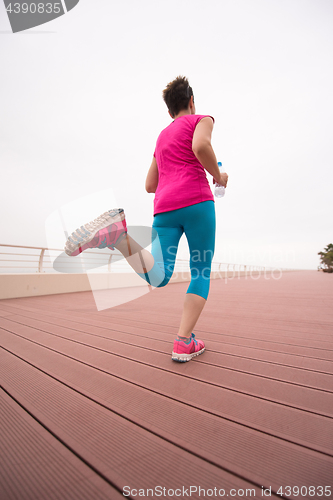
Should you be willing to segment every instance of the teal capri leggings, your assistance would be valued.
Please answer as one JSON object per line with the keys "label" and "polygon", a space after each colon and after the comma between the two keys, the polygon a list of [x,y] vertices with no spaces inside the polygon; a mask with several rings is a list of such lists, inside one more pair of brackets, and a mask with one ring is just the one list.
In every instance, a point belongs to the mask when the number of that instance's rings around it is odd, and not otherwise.
{"label": "teal capri leggings", "polygon": [[190,254],[191,281],[187,293],[195,294],[207,299],[210,285],[211,264],[215,247],[215,206],[214,201],[206,201],[191,206],[155,215],[153,224],[153,228],[157,233],[158,237],[152,239],[152,253],[155,262],[153,268],[145,274],[139,275],[154,287],[163,287],[168,283],[173,273],[179,241],[184,232],[188,242]]}

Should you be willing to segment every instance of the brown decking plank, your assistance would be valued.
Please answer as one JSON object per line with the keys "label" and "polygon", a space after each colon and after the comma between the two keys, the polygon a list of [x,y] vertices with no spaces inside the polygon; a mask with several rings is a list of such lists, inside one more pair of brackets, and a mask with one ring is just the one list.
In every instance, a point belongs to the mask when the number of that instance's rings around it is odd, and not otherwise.
{"label": "brown decking plank", "polygon": [[[130,327],[131,333],[115,330],[115,324],[111,330],[90,325],[84,325],[73,321],[55,318],[51,324],[48,317],[40,314],[40,319],[17,315],[9,319],[13,322],[41,330],[51,334],[59,335],[65,338],[77,339],[88,345],[95,345],[95,338],[110,340],[168,354],[172,345],[173,337],[168,336],[168,340],[161,340],[142,336],[140,328]],[[203,362],[233,370],[249,373],[282,381],[322,390],[333,392],[333,377],[329,374],[314,372],[302,368],[283,366],[263,360],[258,361],[237,356],[228,356],[221,352],[221,343],[209,341],[207,347],[208,356]]]}
{"label": "brown decking plank", "polygon": [[[77,339],[85,335],[69,330],[67,335],[76,341],[74,341],[57,336],[23,325],[18,324],[4,318],[0,318],[0,324],[4,329],[6,324],[9,330],[47,346],[70,355],[74,355],[83,350],[91,351],[91,345],[96,350],[94,357],[98,356],[109,355],[114,359],[118,357],[150,366],[155,367],[163,373],[180,373],[199,381],[257,397],[328,416],[333,416],[332,394],[326,392],[273,380],[246,373],[237,372],[220,367],[207,364],[207,359],[209,352],[205,353],[198,359],[181,367],[171,361],[170,354],[149,351],[145,349],[119,343],[114,341],[96,338],[88,345],[78,344]],[[202,363],[206,357],[206,362]]]}
{"label": "brown decking plank", "polygon": [[4,500],[18,499],[31,500],[46,498],[50,500],[76,499],[89,500],[95,498],[100,500],[122,498],[122,494],[101,478],[38,423],[3,391],[0,388],[0,421],[1,425],[0,440],[0,467],[1,471],[0,484],[0,498]]}
{"label": "brown decking plank", "polygon": [[[2,352],[2,361],[0,368],[5,389],[41,422],[81,457],[90,463],[120,489],[129,484],[133,487],[151,488],[155,485],[164,485],[171,488],[189,487],[196,480],[204,489],[220,485],[226,488],[254,488],[253,484],[195,456],[183,449],[170,443],[85,397],[8,353]],[[327,472],[321,469],[320,479],[324,480]],[[327,464],[326,459],[321,463],[326,470]],[[261,489],[255,487],[257,495]]]}
{"label": "brown decking plank", "polygon": [[[121,379],[145,390],[153,392],[173,400],[177,400],[192,407],[196,407],[204,411],[281,438],[331,454],[333,449],[333,419],[331,419],[244,395],[216,387],[210,387],[206,384],[195,380],[189,380],[182,376],[182,372],[165,374],[162,370],[137,363],[123,358],[111,357],[105,353],[92,350],[88,348],[76,349],[67,355],[79,363],[79,368],[75,363],[76,369],[82,374],[76,378],[84,383],[84,366],[94,371],[101,371],[115,379]],[[2,331],[2,342],[5,348],[43,370],[52,370],[59,379],[59,369],[63,381],[73,385],[73,373],[72,360],[59,354],[59,350],[53,351],[17,336],[4,331]],[[94,387],[93,391],[98,390],[99,384],[95,382],[91,387],[92,374],[87,379],[85,388]]]}

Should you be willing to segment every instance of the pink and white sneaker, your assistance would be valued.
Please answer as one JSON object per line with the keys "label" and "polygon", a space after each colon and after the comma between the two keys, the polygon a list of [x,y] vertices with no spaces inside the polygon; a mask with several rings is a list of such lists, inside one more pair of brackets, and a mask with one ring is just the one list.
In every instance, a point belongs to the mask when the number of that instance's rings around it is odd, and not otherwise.
{"label": "pink and white sneaker", "polygon": [[103,248],[107,247],[114,250],[116,244],[120,242],[125,237],[127,230],[124,209],[113,209],[104,213],[94,220],[84,225],[77,229],[69,236],[65,246],[65,253],[70,256],[76,256],[89,248]]}
{"label": "pink and white sneaker", "polygon": [[189,343],[179,339],[175,339],[174,344],[172,355],[172,360],[179,362],[185,362],[189,361],[194,357],[203,353],[205,349],[205,345],[203,341],[195,339],[195,336],[192,332],[190,339],[191,339]]}

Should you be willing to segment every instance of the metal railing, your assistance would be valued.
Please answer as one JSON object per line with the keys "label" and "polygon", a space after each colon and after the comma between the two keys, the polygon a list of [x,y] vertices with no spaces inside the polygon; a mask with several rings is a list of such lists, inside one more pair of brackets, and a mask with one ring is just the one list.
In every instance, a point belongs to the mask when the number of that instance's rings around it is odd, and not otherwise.
{"label": "metal railing", "polygon": [[[54,259],[57,258],[57,262],[61,265],[62,272],[86,272],[85,269],[95,269],[97,273],[100,268],[104,273],[107,265],[108,272],[133,272],[127,262],[118,251],[111,252],[107,249],[96,251],[90,250],[86,251],[75,259],[67,258],[61,249],[52,249],[44,247],[35,247],[29,246],[0,244],[0,274],[27,273],[56,273],[57,271],[53,265]],[[225,272],[230,273],[251,272],[263,272],[272,271],[276,269],[271,267],[234,263],[224,263],[212,261],[212,272]],[[184,272],[189,270],[189,264],[188,260],[182,259],[176,259],[175,272]]]}
{"label": "metal railing", "polygon": [[57,272],[53,265],[54,260],[58,257],[58,262],[63,263],[63,272],[66,272],[66,264],[70,262],[70,267],[74,271],[82,269],[82,264],[86,264],[86,267],[97,268],[101,266],[108,265],[108,269],[111,273],[111,266],[112,258],[121,255],[117,252],[103,251],[87,251],[76,259],[68,260],[71,259],[64,255],[63,249],[55,249],[43,247],[37,247],[17,245],[12,245],[0,244],[0,273],[13,273],[17,272],[22,273],[53,273]]}

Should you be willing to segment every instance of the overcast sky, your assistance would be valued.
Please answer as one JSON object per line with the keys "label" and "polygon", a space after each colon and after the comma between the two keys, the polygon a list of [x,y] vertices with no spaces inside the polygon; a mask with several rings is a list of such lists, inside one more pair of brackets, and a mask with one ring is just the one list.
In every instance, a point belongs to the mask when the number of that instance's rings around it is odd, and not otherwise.
{"label": "overcast sky", "polygon": [[[230,176],[225,198],[216,200],[217,222],[216,261],[315,269],[319,263],[317,252],[333,240],[332,208],[333,168],[332,140],[333,134],[333,2],[329,0],[117,0],[82,0],[69,13],[49,23],[24,32],[12,34],[3,3],[0,3],[0,165],[1,243],[37,246],[48,246],[45,224],[51,214],[62,208],[66,218],[70,206],[81,225],[96,216],[97,205],[86,205],[81,217],[82,198],[100,199],[103,211],[116,206],[124,208],[129,225],[151,225],[153,216],[153,195],[145,193],[144,184],[158,134],[171,121],[160,95],[166,84],[180,74],[187,76],[194,91],[197,113],[214,115],[213,148]],[[55,238],[62,247],[66,237],[60,232]],[[186,248],[182,245],[179,256],[186,257]]]}

